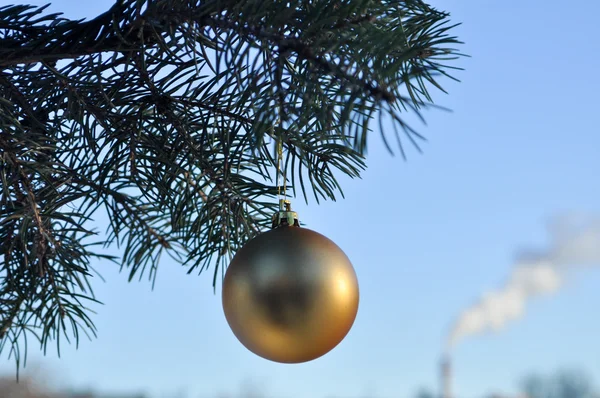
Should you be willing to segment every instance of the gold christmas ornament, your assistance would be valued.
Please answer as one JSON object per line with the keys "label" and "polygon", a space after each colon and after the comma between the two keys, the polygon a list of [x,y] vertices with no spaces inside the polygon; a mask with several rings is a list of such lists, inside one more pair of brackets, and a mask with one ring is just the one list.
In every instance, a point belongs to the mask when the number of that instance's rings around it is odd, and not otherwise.
{"label": "gold christmas ornament", "polygon": [[340,343],[350,330],[357,314],[359,301],[359,291],[357,278],[350,260],[336,244],[326,237],[312,230],[300,227],[296,213],[291,211],[289,201],[281,200],[280,211],[273,216],[273,229],[252,239],[236,253],[227,270],[223,284],[222,299],[224,312],[228,323],[236,337],[247,349],[264,358],[281,363],[299,363],[313,360],[327,353]]}

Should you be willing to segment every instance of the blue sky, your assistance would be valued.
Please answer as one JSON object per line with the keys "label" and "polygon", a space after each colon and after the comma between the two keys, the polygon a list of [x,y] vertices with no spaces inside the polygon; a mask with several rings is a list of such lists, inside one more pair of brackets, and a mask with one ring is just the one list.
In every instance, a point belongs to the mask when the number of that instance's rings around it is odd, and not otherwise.
{"label": "blue sky", "polygon": [[[108,283],[96,282],[96,293],[104,303],[95,319],[100,335],[94,342],[83,341],[79,349],[66,348],[60,361],[53,352],[45,357],[31,349],[30,361],[48,371],[55,385],[111,391],[144,391],[155,396],[181,390],[193,398],[235,396],[244,385],[253,385],[270,397],[293,398],[377,398],[408,397],[422,386],[437,390],[439,361],[445,335],[454,318],[484,292],[501,285],[509,274],[517,248],[547,245],[544,221],[558,212],[570,210],[600,213],[600,137],[597,124],[600,59],[600,38],[596,29],[600,3],[595,1],[531,1],[436,0],[432,4],[452,13],[453,20],[464,23],[456,32],[466,44],[461,49],[473,57],[459,62],[466,70],[457,74],[462,83],[446,82],[450,95],[436,95],[437,103],[453,110],[452,114],[435,110],[426,114],[428,126],[415,126],[429,138],[422,155],[409,149],[409,162],[389,156],[375,133],[371,142],[367,169],[362,180],[344,180],[346,200],[307,206],[299,199],[293,203],[303,221],[341,246],[355,264],[361,288],[361,304],[355,325],[345,340],[331,353],[311,363],[285,366],[264,360],[248,352],[231,334],[222,312],[219,291],[213,295],[211,274],[186,276],[184,270],[165,257],[154,292],[146,282],[129,284],[111,264],[97,264]],[[463,341],[453,353],[455,394],[461,398],[474,398],[493,391],[513,392],[518,379],[529,372],[548,372],[563,367],[583,368],[600,382],[600,319],[596,316],[600,293],[600,271],[591,269],[580,273],[558,294],[531,302],[525,317],[497,334],[474,337]],[[51,9],[71,17],[94,16],[110,7],[111,0],[84,1],[58,0]],[[14,364],[4,359],[0,363],[0,372],[13,372]],[[330,215],[339,215],[335,224]]]}

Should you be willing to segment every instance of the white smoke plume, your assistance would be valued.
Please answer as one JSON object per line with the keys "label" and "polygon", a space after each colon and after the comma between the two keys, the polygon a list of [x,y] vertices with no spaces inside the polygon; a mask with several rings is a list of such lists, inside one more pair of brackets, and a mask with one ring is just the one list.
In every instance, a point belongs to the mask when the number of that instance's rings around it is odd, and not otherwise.
{"label": "white smoke plume", "polygon": [[460,314],[448,337],[447,348],[449,350],[464,338],[472,335],[498,331],[509,323],[522,317],[526,310],[526,305],[531,298],[551,294],[559,290],[569,273],[579,267],[600,266],[600,218],[596,216],[568,214],[554,219],[548,226],[551,243],[546,251],[524,251],[519,255],[506,284],[500,289],[486,293],[477,303]]}

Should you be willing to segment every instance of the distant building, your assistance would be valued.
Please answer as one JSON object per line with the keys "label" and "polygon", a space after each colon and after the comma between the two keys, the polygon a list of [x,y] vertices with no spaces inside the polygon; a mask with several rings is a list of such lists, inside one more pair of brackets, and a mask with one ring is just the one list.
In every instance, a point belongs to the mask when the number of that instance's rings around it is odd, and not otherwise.
{"label": "distant building", "polygon": [[142,394],[114,394],[110,395],[93,392],[52,392],[44,391],[43,387],[38,385],[32,380],[21,380],[17,383],[14,378],[0,378],[0,398],[146,398],[146,396]]}
{"label": "distant building", "polygon": [[61,398],[48,393],[44,393],[40,387],[35,385],[35,383],[30,380],[22,380],[17,383],[14,378],[0,378],[0,398]]}
{"label": "distant building", "polygon": [[146,398],[145,394],[106,394],[91,392],[72,392],[60,397],[61,398]]}
{"label": "distant building", "polygon": [[488,395],[487,398],[528,398],[528,396],[524,394],[512,395],[504,394],[495,393]]}

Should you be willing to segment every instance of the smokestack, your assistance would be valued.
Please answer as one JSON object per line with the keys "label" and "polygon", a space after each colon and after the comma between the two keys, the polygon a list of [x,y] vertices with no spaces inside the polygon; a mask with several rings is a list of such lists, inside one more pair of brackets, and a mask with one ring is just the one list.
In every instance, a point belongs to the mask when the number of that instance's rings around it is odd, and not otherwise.
{"label": "smokestack", "polygon": [[452,398],[451,384],[452,374],[450,357],[447,355],[443,355],[441,362],[440,375],[441,381],[440,385],[441,393],[441,398]]}

